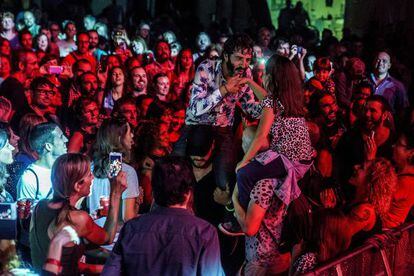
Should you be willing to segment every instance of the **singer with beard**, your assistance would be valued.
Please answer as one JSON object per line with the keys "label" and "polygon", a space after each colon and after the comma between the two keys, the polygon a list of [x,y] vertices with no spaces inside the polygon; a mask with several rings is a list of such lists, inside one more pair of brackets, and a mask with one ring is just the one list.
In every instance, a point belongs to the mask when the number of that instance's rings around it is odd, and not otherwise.
{"label": "singer with beard", "polygon": [[230,193],[220,189],[216,187],[212,162],[215,153],[214,148],[214,140],[211,126],[203,126],[199,125],[192,128],[189,133],[186,151],[187,156],[190,160],[195,178],[196,182],[193,188],[194,204],[194,210],[197,216],[206,220],[212,224],[217,225],[222,222],[223,217],[225,213],[225,205],[230,202]]}
{"label": "singer with beard", "polygon": [[234,171],[236,164],[236,159],[232,127],[234,122],[234,114],[236,105],[239,104],[244,112],[250,115],[254,118],[259,118],[261,114],[261,107],[259,102],[255,98],[262,100],[266,95],[266,91],[253,81],[249,66],[251,62],[253,50],[253,42],[249,36],[245,34],[239,34],[229,38],[224,45],[222,56],[219,60],[212,60],[208,59],[204,61],[198,66],[191,91],[190,102],[186,114],[186,126],[182,128],[182,133],[180,139],[175,145],[173,154],[180,156],[185,156],[186,142],[189,130],[193,127],[199,125],[207,125],[212,127],[212,132],[216,142],[215,147],[217,152],[212,161],[212,167],[215,177],[215,183],[221,190],[225,191],[228,186],[234,185],[235,176]]}
{"label": "singer with beard", "polygon": [[392,146],[396,140],[394,130],[393,116],[388,102],[384,97],[377,95],[373,95],[368,98],[366,103],[364,115],[355,125],[355,126],[344,133],[340,139],[335,150],[333,168],[334,172],[334,176],[340,186],[347,202],[354,197],[355,190],[353,186],[347,185],[347,181],[351,176],[355,165],[362,164],[366,161],[370,161],[376,158],[383,157],[389,160],[392,158]]}

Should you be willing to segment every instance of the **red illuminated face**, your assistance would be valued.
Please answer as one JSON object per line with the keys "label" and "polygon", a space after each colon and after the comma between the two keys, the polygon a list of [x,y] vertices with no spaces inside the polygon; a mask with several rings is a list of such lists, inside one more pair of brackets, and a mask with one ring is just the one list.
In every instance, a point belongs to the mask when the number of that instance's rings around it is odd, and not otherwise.
{"label": "red illuminated face", "polygon": [[120,112],[123,117],[125,117],[129,124],[134,128],[138,126],[138,114],[136,106],[132,104],[125,104],[120,107]]}
{"label": "red illuminated face", "polygon": [[98,123],[99,119],[99,109],[97,104],[93,102],[88,105],[84,106],[82,112],[82,121],[87,125],[95,125]]}
{"label": "red illuminated face", "polygon": [[334,98],[330,95],[327,95],[320,99],[319,104],[320,110],[323,116],[327,122],[332,122],[336,121],[336,114],[338,110],[338,107]]}
{"label": "red illuminated face", "polygon": [[56,92],[54,88],[46,84],[40,86],[34,90],[33,104],[37,106],[42,108],[46,108],[52,105],[53,100],[56,94]]}
{"label": "red illuminated face", "polygon": [[165,42],[161,42],[157,44],[156,51],[156,55],[157,61],[162,62],[164,62],[170,58],[171,54],[171,52],[167,43]]}
{"label": "red illuminated face", "polygon": [[147,88],[147,84],[148,82],[146,73],[144,69],[140,67],[139,68],[135,68],[132,72],[132,81],[134,88],[138,90],[139,91],[143,91]]}
{"label": "red illuminated face", "polygon": [[21,40],[21,45],[23,49],[31,50],[33,45],[32,36],[31,34],[27,33],[25,34],[23,34]]}
{"label": "red illuminated face", "polygon": [[29,79],[34,77],[37,72],[38,68],[38,62],[37,57],[35,53],[28,53],[26,58],[26,62],[23,69],[25,74]]}
{"label": "red illuminated face", "polygon": [[88,96],[93,97],[97,91],[98,85],[97,77],[95,75],[91,74],[88,74],[84,76],[83,75],[81,85],[82,88],[82,92]]}
{"label": "red illuminated face", "polygon": [[165,101],[169,91],[170,86],[170,82],[168,77],[166,76],[162,77],[160,77],[157,79],[156,88],[156,94],[159,99],[163,101]]}
{"label": "red illuminated face", "polygon": [[323,82],[327,81],[330,75],[330,71],[328,70],[324,70],[324,69],[322,70],[315,70],[315,76],[319,81],[323,83]]}
{"label": "red illuminated face", "polygon": [[88,32],[89,36],[89,42],[90,48],[96,48],[98,45],[99,44],[99,40],[98,33],[94,31],[90,31],[92,32]]}
{"label": "red illuminated face", "polygon": [[180,62],[181,62],[181,66],[185,69],[190,69],[193,64],[193,60],[191,51],[187,50],[186,50],[184,51],[183,51]]}
{"label": "red illuminated face", "polygon": [[10,75],[11,69],[10,63],[8,59],[6,57],[2,56],[0,58],[0,77],[2,77],[4,78]]}
{"label": "red illuminated face", "polygon": [[3,40],[3,41],[0,46],[0,54],[8,56],[10,56],[11,52],[10,42],[7,40]]}
{"label": "red illuminated face", "polygon": [[81,54],[86,54],[88,52],[89,48],[89,36],[85,34],[82,34],[78,36],[77,40],[78,52]]}
{"label": "red illuminated face", "polygon": [[382,109],[381,103],[380,103],[376,101],[370,101],[366,103],[365,114],[365,118],[364,116],[365,122],[365,126],[367,130],[375,130],[375,128],[381,125],[384,119],[384,113]]}
{"label": "red illuminated face", "polygon": [[123,71],[119,68],[116,68],[112,71],[111,80],[114,86],[119,86],[124,84],[124,75]]}

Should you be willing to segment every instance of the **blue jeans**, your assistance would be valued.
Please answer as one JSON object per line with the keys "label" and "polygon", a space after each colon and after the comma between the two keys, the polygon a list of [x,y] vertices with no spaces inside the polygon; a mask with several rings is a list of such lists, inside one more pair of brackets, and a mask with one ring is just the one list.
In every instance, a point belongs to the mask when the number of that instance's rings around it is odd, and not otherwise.
{"label": "blue jeans", "polygon": [[[216,186],[224,190],[226,189],[226,185],[229,185],[231,191],[234,186],[235,178],[235,173],[234,171],[237,163],[234,143],[234,139],[231,127],[216,127],[212,126],[215,143],[215,147],[213,161],[213,170],[215,177]],[[181,130],[181,134],[179,140],[174,145],[173,151],[171,155],[178,156],[186,156],[186,150],[188,133],[192,126],[185,125]]]}
{"label": "blue jeans", "polygon": [[287,173],[282,160],[281,157],[279,157],[265,165],[262,164],[255,160],[251,161],[245,166],[238,170],[237,175],[237,184],[239,192],[238,198],[241,206],[246,210],[250,201],[250,194],[252,190],[257,182],[263,179],[284,178],[287,174]]}

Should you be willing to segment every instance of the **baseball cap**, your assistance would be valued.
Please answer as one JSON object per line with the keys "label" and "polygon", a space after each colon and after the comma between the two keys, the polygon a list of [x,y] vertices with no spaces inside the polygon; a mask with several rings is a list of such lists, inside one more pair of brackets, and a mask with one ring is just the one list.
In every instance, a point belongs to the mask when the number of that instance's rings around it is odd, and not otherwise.
{"label": "baseball cap", "polygon": [[211,126],[203,125],[197,126],[192,126],[188,134],[187,141],[187,146],[186,150],[187,156],[205,156],[209,151],[214,141],[213,132]]}

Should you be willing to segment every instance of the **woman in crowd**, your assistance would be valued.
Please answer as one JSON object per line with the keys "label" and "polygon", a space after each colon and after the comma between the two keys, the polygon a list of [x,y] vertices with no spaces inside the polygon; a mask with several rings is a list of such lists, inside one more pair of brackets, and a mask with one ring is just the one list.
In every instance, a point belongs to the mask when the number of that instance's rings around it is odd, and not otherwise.
{"label": "woman in crowd", "polygon": [[12,196],[5,190],[5,185],[9,176],[6,166],[13,163],[13,153],[14,147],[9,143],[8,134],[6,130],[0,128],[0,203],[10,203],[14,201]]}
{"label": "woman in crowd", "polygon": [[[99,227],[86,212],[79,210],[75,207],[80,199],[90,194],[92,182],[94,177],[91,171],[89,159],[85,155],[68,153],[61,156],[56,160],[52,168],[52,184],[54,193],[52,200],[41,200],[36,206],[32,215],[32,222],[30,234],[31,253],[34,268],[39,272],[44,264],[49,262],[53,264],[53,260],[46,259],[49,246],[53,237],[64,227],[68,225],[72,226],[81,239],[83,238],[94,244],[99,245],[111,243],[115,236],[117,225],[121,194],[126,189],[126,175],[122,172],[110,180],[111,190],[109,197],[110,204],[107,218],[103,228]],[[80,245],[72,243],[63,247],[61,260],[62,270],[61,275],[80,275],[78,263],[83,253]]]}
{"label": "woman in crowd", "polygon": [[[13,164],[13,153],[14,147],[9,143],[8,134],[6,130],[0,128],[0,203],[13,203],[14,200],[11,194],[5,189],[5,185],[8,179],[9,175],[7,169],[7,165]],[[19,267],[18,255],[17,257],[16,251],[15,240],[4,240],[0,238],[0,275],[14,275],[9,273],[11,269]]]}
{"label": "woman in crowd", "polygon": [[156,99],[153,103],[154,105],[156,101],[163,102],[169,102],[170,82],[168,75],[163,73],[159,73],[154,76],[153,81],[152,87],[153,89],[153,95]]}
{"label": "woman in crowd", "polygon": [[181,98],[182,93],[189,84],[194,78],[195,72],[195,68],[192,54],[191,50],[187,48],[182,50],[178,55],[176,61],[172,82],[172,86],[175,87],[173,97],[176,99]]}
{"label": "woman in crowd", "polygon": [[132,145],[133,147],[133,134],[129,125],[125,120],[119,119],[112,119],[104,122],[98,130],[96,140],[94,147],[93,160],[93,173],[95,177],[88,201],[88,206],[91,214],[95,213],[98,209],[100,205],[100,196],[109,196],[111,191],[110,182],[108,178],[109,160],[109,154],[112,152],[118,152],[122,154],[122,171],[125,172],[127,180],[127,188],[122,195],[122,217],[124,222],[137,216],[138,212],[137,199],[139,194],[138,179],[135,169],[128,164],[130,160]]}
{"label": "woman in crowd", "polygon": [[[277,250],[277,244],[280,240],[280,232],[276,229],[281,227],[284,208],[301,193],[296,182],[308,170],[312,157],[312,149],[304,114],[304,103],[299,72],[294,64],[287,58],[274,55],[268,62],[266,70],[266,87],[270,94],[264,101],[263,114],[254,139],[249,149],[237,167],[237,186],[234,191],[233,200],[236,217],[244,234],[254,238],[246,240],[246,275],[257,275],[257,273],[279,273],[289,269],[289,256],[279,254]],[[227,223],[220,225],[220,230],[229,235],[233,235],[233,225]],[[255,156],[267,143],[269,133],[271,137],[270,149],[261,155]],[[289,173],[285,167],[296,168],[294,173]],[[270,226],[273,228],[269,237],[265,232]],[[285,179],[281,185],[275,179]],[[273,242],[274,246],[267,247],[269,242]],[[271,208],[272,212],[266,212]]]}
{"label": "woman in crowd", "polygon": [[36,54],[38,58],[38,60],[40,60],[48,53],[50,53],[50,43],[48,38],[46,34],[39,34],[35,39],[35,44]]}
{"label": "woman in crowd", "polygon": [[66,36],[65,40],[60,40],[56,43],[59,48],[60,55],[62,58],[67,56],[68,54],[77,49],[75,38],[77,31],[75,23],[71,21],[68,21],[65,26],[64,28],[64,32]]}
{"label": "woman in crowd", "polygon": [[15,157],[15,162],[9,168],[10,176],[8,180],[8,186],[12,189],[11,193],[15,194],[16,186],[22,173],[30,164],[34,162],[38,159],[38,155],[35,151],[31,149],[29,141],[30,137],[30,133],[33,128],[38,124],[46,122],[46,119],[36,114],[32,113],[28,113],[22,117],[19,126],[19,131],[18,133],[20,137],[19,146],[19,151]]}
{"label": "woman in crowd", "polygon": [[313,239],[306,247],[305,254],[301,255],[295,262],[294,267],[295,270],[302,273],[314,268],[316,264],[338,256],[338,254],[351,247],[353,248],[362,244],[366,239],[374,234],[381,232],[384,220],[388,214],[391,204],[392,195],[395,190],[397,183],[397,176],[393,167],[389,161],[383,158],[378,159],[355,166],[353,174],[348,183],[356,187],[356,195],[353,201],[342,210],[327,211],[313,216],[317,219],[313,233]]}
{"label": "woman in crowd", "polygon": [[91,152],[92,146],[95,142],[96,138],[96,133],[100,123],[99,116],[99,108],[97,102],[92,99],[88,98],[81,98],[75,103],[74,108],[75,113],[78,117],[78,128],[74,132],[69,140],[68,147],[68,152],[75,153],[82,153],[86,155],[91,156]]}
{"label": "woman in crowd", "polygon": [[3,55],[4,55],[10,58],[11,56],[11,49],[10,42],[6,39],[2,37],[0,37],[0,54]]}
{"label": "woman in crowd", "polygon": [[11,72],[11,65],[10,60],[7,56],[3,55],[0,54],[0,86],[2,82],[10,76]]}
{"label": "woman in crowd", "polygon": [[121,67],[113,67],[109,72],[108,76],[106,92],[103,101],[103,108],[106,115],[110,115],[116,101],[126,95],[126,90],[125,73]]}
{"label": "woman in crowd", "polygon": [[398,182],[396,191],[393,195],[392,200],[391,207],[388,213],[383,220],[383,227],[388,228],[396,227],[403,223],[406,219],[410,210],[414,204],[414,130],[414,126],[406,128],[401,134],[393,149],[393,158],[397,167],[398,177]]}

